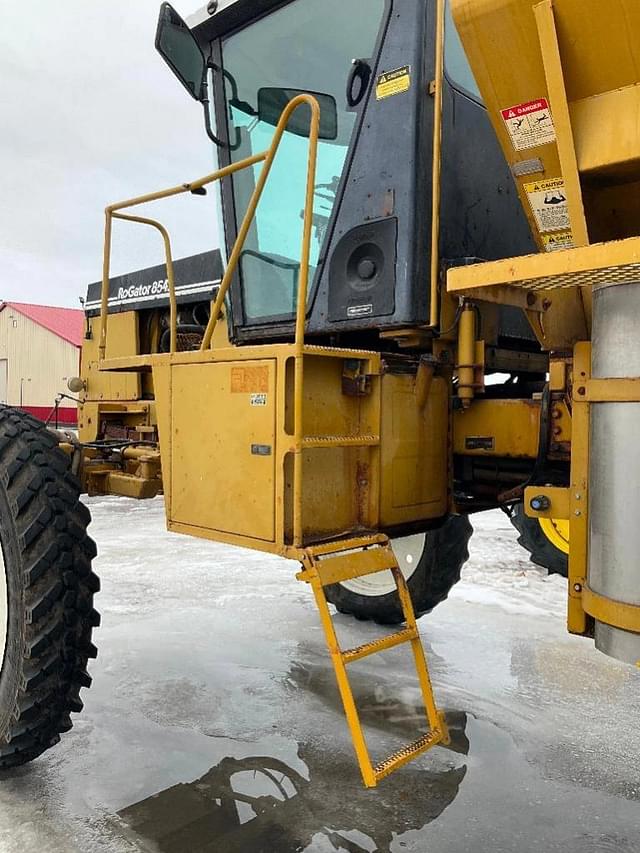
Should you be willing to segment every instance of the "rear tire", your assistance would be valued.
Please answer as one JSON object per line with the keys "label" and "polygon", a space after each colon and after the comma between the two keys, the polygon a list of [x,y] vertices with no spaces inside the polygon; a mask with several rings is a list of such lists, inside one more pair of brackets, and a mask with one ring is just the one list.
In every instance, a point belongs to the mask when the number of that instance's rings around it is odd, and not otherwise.
{"label": "rear tire", "polygon": [[[471,524],[466,516],[450,516],[441,527],[422,536],[396,540],[392,542],[399,564],[405,575],[417,618],[429,612],[446,599],[453,586],[459,581],[462,568],[469,558],[468,545],[473,529]],[[352,615],[361,620],[372,620],[380,624],[392,625],[403,623],[403,614],[390,572],[368,576],[370,583],[358,583],[358,579],[326,587],[326,598],[342,613]],[[417,543],[417,558],[409,563],[405,543],[409,540],[425,540]]]}
{"label": "rear tire", "polygon": [[548,537],[537,518],[526,516],[523,503],[518,503],[511,516],[511,522],[519,533],[518,543],[529,552],[531,561],[535,564],[548,570],[549,574],[559,574],[568,578],[568,554],[556,546]]}
{"label": "rear tire", "polygon": [[56,440],[42,423],[23,412],[0,406],[0,539],[2,562],[0,566],[0,769],[18,766],[36,758],[60,740],[60,734],[72,728],[70,713],[82,710],[79,690],[90,685],[91,679],[86,670],[88,660],[98,654],[91,641],[92,629],[99,624],[99,616],[93,608],[93,597],[100,585],[90,566],[97,549],[87,534],[90,514],[79,500],[80,485],[70,472],[70,458],[58,448]]}

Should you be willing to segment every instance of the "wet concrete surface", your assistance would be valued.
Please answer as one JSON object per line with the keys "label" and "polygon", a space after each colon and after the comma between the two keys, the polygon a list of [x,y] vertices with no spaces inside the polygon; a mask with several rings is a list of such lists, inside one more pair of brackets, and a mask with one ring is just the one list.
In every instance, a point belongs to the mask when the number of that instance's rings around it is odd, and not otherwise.
{"label": "wet concrete surface", "polygon": [[[103,587],[100,602],[104,622],[97,639],[102,654],[93,666],[94,686],[84,694],[86,708],[60,746],[29,766],[0,777],[0,853],[133,853],[261,853],[394,851],[562,853],[636,853],[640,848],[640,673],[597,654],[591,643],[565,634],[563,580],[547,577],[528,563],[506,518],[496,513],[477,518],[470,563],[451,599],[420,622],[438,698],[453,728],[452,746],[432,751],[370,791],[362,788],[310,591],[295,580],[293,563],[164,533],[162,501],[140,504],[122,499],[91,500]],[[353,684],[374,757],[382,757],[421,732],[422,722],[410,656],[400,647],[352,666]],[[379,635],[385,629],[336,616],[343,645],[355,645]]]}

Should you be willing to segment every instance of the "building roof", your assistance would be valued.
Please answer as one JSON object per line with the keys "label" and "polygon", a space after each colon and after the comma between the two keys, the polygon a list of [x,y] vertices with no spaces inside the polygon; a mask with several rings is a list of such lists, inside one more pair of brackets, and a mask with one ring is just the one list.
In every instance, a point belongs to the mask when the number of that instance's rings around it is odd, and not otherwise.
{"label": "building roof", "polygon": [[82,344],[84,329],[84,312],[79,309],[75,309],[15,302],[3,302],[0,306],[0,312],[8,307],[18,312],[57,336],[79,348]]}

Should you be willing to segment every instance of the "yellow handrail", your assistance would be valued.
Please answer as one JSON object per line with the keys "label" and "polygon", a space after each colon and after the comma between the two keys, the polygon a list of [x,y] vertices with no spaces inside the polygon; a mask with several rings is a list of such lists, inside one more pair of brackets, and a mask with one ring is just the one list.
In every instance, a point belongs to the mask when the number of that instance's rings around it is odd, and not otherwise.
{"label": "yellow handrail", "polygon": [[209,349],[213,333],[238,264],[244,245],[281,142],[282,137],[293,113],[303,104],[307,104],[311,109],[311,116],[308,169],[301,258],[301,273],[298,293],[296,319],[296,345],[300,338],[304,339],[304,330],[306,315],[306,296],[308,285],[308,269],[310,254],[310,244],[313,213],[313,202],[320,118],[320,108],[316,97],[303,94],[293,98],[285,108],[278,123],[259,178],[249,203],[215,301],[202,344],[201,349]]}
{"label": "yellow handrail", "polygon": [[[154,220],[120,214],[118,211],[178,195],[192,192],[232,174],[266,160],[269,152],[265,151],[228,166],[195,181],[152,193],[140,196],[110,205],[105,208],[105,228],[101,301],[99,345],[99,356],[101,360],[105,359],[107,332],[109,285],[113,218],[125,219],[150,225],[160,230],[163,235],[168,234],[161,224]],[[175,304],[175,286],[174,288],[172,261],[168,265],[167,274],[170,297],[170,303]],[[167,249],[167,242],[165,238],[165,252]],[[168,273],[171,266],[171,275]]]}

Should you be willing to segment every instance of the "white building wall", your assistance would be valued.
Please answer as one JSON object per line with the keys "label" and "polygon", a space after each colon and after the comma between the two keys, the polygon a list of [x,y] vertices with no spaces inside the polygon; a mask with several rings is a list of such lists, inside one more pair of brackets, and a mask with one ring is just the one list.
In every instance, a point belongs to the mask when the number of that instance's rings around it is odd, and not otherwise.
{"label": "white building wall", "polygon": [[[53,408],[56,393],[67,392],[67,379],[79,375],[79,349],[23,315],[8,305],[0,314],[0,362],[6,360],[7,379],[6,384],[6,400],[0,400],[10,405],[34,408]],[[0,363],[0,395],[4,392],[3,386],[4,365]],[[72,405],[69,400],[64,405]]]}

